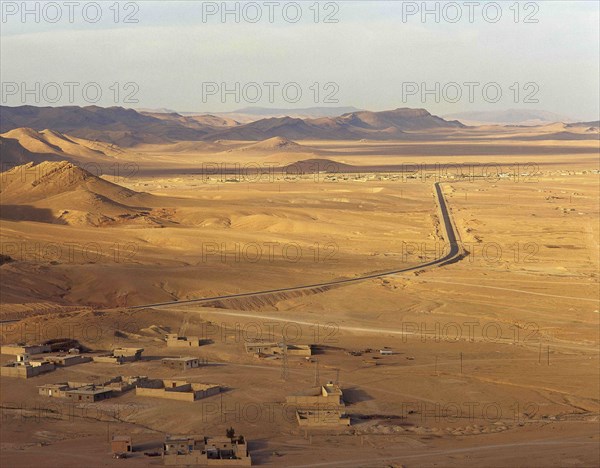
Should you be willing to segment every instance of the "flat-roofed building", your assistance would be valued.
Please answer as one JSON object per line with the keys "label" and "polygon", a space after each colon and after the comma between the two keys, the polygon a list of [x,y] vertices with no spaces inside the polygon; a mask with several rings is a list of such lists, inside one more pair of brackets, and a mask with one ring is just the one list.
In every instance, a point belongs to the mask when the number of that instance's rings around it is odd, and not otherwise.
{"label": "flat-roofed building", "polygon": [[56,366],[61,367],[66,367],[92,361],[92,357],[79,354],[59,354],[57,355],[50,355],[44,356],[44,359],[55,364]]}
{"label": "flat-roofed building", "polygon": [[175,358],[163,358],[161,361],[164,366],[169,368],[178,370],[183,371],[194,368],[198,368],[201,364],[201,360],[199,358],[191,357],[177,357]]}
{"label": "flat-roofed building", "polygon": [[117,364],[121,364],[134,361],[141,360],[144,349],[142,348],[114,348],[110,354],[104,354],[92,357],[95,362],[103,362]]}
{"label": "flat-roofed building", "polygon": [[75,401],[94,402],[104,400],[112,397],[112,390],[108,388],[101,386],[90,385],[74,389],[65,390],[66,398]]}
{"label": "flat-roofed building", "polygon": [[[38,394],[44,396],[58,398],[69,398],[69,393],[78,390],[103,390],[99,393],[106,393],[110,392],[110,396],[117,396],[135,388],[135,386],[148,379],[144,376],[134,376],[128,377],[116,376],[102,383],[80,382],[72,381],[46,384],[38,386]],[[97,396],[93,401],[104,398]]]}
{"label": "flat-roofed building", "polygon": [[187,348],[192,347],[201,347],[201,341],[199,337],[195,336],[191,336],[187,337],[185,336],[180,336],[177,334],[166,334],[166,341],[167,347],[183,347]]}
{"label": "flat-roofed building", "polygon": [[25,355],[17,355],[17,361],[10,362],[0,367],[0,375],[8,377],[25,378],[25,379],[37,376],[44,373],[53,371],[55,368],[55,364],[44,360],[31,360]]}
{"label": "flat-roofed building", "polygon": [[142,348],[126,348],[121,347],[113,349],[112,354],[114,356],[123,358],[129,361],[141,360],[144,349]]}
{"label": "flat-roofed building", "polygon": [[104,386],[87,383],[65,382],[65,383],[38,385],[38,393],[41,395],[54,398],[64,398],[76,401],[94,402],[107,399],[113,396],[113,390]]}
{"label": "flat-roofed building", "polygon": [[67,382],[64,383],[46,384],[38,386],[38,392],[40,395],[55,398],[66,398],[65,392],[70,388]]}
{"label": "flat-roofed building", "polygon": [[299,426],[321,427],[345,425],[346,426],[350,425],[350,419],[345,412],[345,404],[343,400],[343,393],[339,385],[329,382],[321,387],[315,387],[304,391],[297,394],[286,397],[286,402],[290,405],[296,407],[296,415]]}
{"label": "flat-roofed building", "polygon": [[167,436],[165,440],[163,454],[163,464],[169,466],[251,466],[252,462],[248,449],[247,441],[242,437],[236,437],[232,438],[226,437],[180,436]]}
{"label": "flat-roofed building", "polygon": [[29,355],[45,353],[51,351],[51,347],[48,345],[30,345],[11,344],[7,345],[0,346],[0,354],[11,355],[15,355],[29,354]]}
{"label": "flat-roofed building", "polygon": [[128,453],[133,451],[132,440],[130,436],[122,435],[113,435],[111,441],[111,451],[114,453]]}
{"label": "flat-roofed building", "polygon": [[287,352],[288,356],[312,356],[312,345],[271,342],[265,342],[257,341],[255,342],[245,342],[244,344],[246,352],[250,354],[261,355],[261,354],[268,355],[280,355]]}
{"label": "flat-roofed building", "polygon": [[135,388],[139,384],[147,380],[147,376],[117,376],[103,383],[103,386],[112,390],[114,396],[124,393]]}
{"label": "flat-roofed building", "polygon": [[329,382],[328,383],[319,387],[314,387],[290,396],[286,397],[286,403],[300,405],[322,404],[324,403],[332,405],[344,405],[343,398],[343,393],[339,385]]}
{"label": "flat-roofed building", "polygon": [[298,408],[296,412],[296,418],[300,427],[317,427],[340,426],[349,426],[351,423],[350,418],[343,409],[331,407],[330,409],[327,405],[315,408]]}

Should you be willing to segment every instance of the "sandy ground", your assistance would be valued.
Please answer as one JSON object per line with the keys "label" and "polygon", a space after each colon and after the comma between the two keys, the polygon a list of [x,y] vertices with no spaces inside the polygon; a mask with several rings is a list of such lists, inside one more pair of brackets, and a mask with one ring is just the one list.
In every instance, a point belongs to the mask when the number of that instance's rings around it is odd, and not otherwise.
{"label": "sandy ground", "polygon": [[[153,194],[146,201],[152,215],[98,227],[78,218],[67,225],[13,218],[1,220],[3,253],[15,260],[2,266],[2,320],[21,320],[2,324],[2,343],[72,336],[96,351],[126,345],[144,347],[145,360],[120,367],[89,362],[24,381],[2,377],[2,464],[8,466],[144,466],[160,462],[141,453],[160,445],[165,433],[221,434],[231,425],[248,439],[255,465],[380,467],[389,466],[597,466],[599,459],[598,172],[597,141],[501,141],[503,131],[482,131],[481,140],[440,143],[300,142],[309,152],[236,151],[236,143],[225,154],[190,144],[173,147],[140,147],[120,160],[123,164],[135,160],[139,166],[134,174],[103,177],[133,190]],[[441,181],[467,256],[454,264],[301,295],[289,294],[224,302],[210,307],[173,305],[168,308],[132,310],[125,306],[284,287],[343,278],[426,262],[445,248],[435,212],[433,182]],[[132,393],[99,403],[72,406],[37,395],[36,385],[69,380],[99,380],[116,375],[178,376],[195,382],[218,383],[227,389],[219,396],[191,403],[137,397]],[[338,379],[344,391],[353,426],[336,430],[301,430],[283,405],[286,395],[315,383]],[[285,164],[309,158],[323,158],[357,166],[383,166],[363,173],[285,175],[267,172],[256,182],[243,171],[201,174],[212,162],[225,160],[230,164]],[[290,357],[285,380],[282,360],[258,359],[245,354],[242,343],[249,338],[272,338],[318,345],[317,364]],[[158,358],[183,354],[205,357],[207,365],[181,375],[161,368]],[[161,337],[164,330],[202,336],[207,343],[196,351],[166,349]],[[130,460],[113,460],[109,454],[108,434],[131,434],[139,449]],[[473,177],[457,177],[456,162],[471,166]],[[377,355],[384,345],[395,350],[392,356]],[[348,352],[369,348],[375,351],[355,357]]]}

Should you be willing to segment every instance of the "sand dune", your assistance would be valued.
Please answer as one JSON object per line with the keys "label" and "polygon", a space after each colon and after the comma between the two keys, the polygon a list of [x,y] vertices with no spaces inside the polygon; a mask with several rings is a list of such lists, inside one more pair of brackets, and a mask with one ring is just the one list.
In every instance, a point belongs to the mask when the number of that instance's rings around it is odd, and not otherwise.
{"label": "sand dune", "polygon": [[[47,138],[44,132],[38,132],[32,128],[22,127],[10,131],[3,134],[4,137],[18,140],[22,146],[33,152],[42,153],[52,153],[57,154],[62,152],[61,148],[49,141],[58,139],[60,134],[49,133]],[[63,137],[64,144],[68,142],[67,138]]]}
{"label": "sand dune", "polygon": [[2,181],[2,217],[6,219],[46,222],[56,222],[62,224],[83,224],[100,225],[118,221],[124,221],[149,215],[148,203],[154,198],[147,194],[142,194],[107,181],[67,161],[55,162],[46,161],[38,164],[30,163],[13,168],[0,174]]}
{"label": "sand dune", "polygon": [[278,152],[297,152],[308,151],[312,148],[306,147],[284,137],[277,136],[248,145],[233,149],[228,150],[228,152],[259,152],[263,153]]}
{"label": "sand dune", "polygon": [[39,153],[31,150],[23,146],[17,139],[4,137],[0,135],[0,162],[2,165],[2,169],[6,169],[12,167],[28,163],[29,162],[39,163],[48,160],[54,160],[69,159],[66,157],[61,157],[57,155],[48,153]]}
{"label": "sand dune", "polygon": [[598,140],[599,138],[598,132],[591,129],[591,131],[584,133],[578,133],[567,131],[556,132],[547,134],[535,135],[523,137],[523,139],[530,140],[563,140],[567,141],[582,140]]}
{"label": "sand dune", "polygon": [[61,194],[79,190],[98,194],[121,202],[134,198],[138,193],[104,180],[69,162],[63,161],[61,162],[45,162],[35,165],[31,163],[14,168],[9,171],[2,173],[3,181],[2,190],[3,202],[26,202],[35,201]]}
{"label": "sand dune", "polygon": [[210,114],[190,115],[184,115],[174,112],[169,113],[153,112],[142,112],[142,114],[147,115],[160,120],[175,122],[184,126],[201,130],[204,130],[208,127],[213,127],[217,128],[224,127],[233,127],[241,124],[232,118]]}
{"label": "sand dune", "polygon": [[15,140],[23,147],[29,151],[35,153],[55,155],[67,159],[79,159],[81,158],[96,161],[100,161],[116,157],[124,152],[117,146],[102,142],[92,141],[63,134],[54,130],[46,129],[39,131],[26,127],[21,127],[2,134],[2,137]]}
{"label": "sand dune", "polygon": [[330,173],[334,173],[351,172],[357,168],[354,166],[323,158],[311,158],[313,159],[300,160],[288,165],[284,167],[284,172],[291,174],[312,174],[321,172]]}

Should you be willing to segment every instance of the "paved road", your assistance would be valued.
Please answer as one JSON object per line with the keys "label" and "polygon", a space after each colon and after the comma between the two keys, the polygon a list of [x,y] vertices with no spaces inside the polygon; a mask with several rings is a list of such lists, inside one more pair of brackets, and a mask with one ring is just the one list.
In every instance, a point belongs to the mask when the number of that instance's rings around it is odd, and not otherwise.
{"label": "paved road", "polygon": [[350,284],[364,281],[422,269],[454,263],[462,258],[463,252],[457,240],[458,236],[451,218],[440,183],[435,183],[434,186],[439,210],[445,234],[446,240],[449,245],[449,250],[447,254],[439,258],[419,265],[383,272],[371,274],[367,274],[352,278],[290,287],[217,296],[193,299],[132,306],[128,309],[157,308],[178,305],[213,302],[219,300],[253,297],[271,294],[299,291]]}

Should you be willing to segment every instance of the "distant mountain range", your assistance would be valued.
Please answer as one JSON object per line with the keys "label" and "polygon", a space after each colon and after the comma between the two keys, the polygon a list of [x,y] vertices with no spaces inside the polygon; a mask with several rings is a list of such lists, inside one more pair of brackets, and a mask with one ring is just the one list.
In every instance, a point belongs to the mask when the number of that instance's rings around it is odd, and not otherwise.
{"label": "distant mountain range", "polygon": [[194,140],[200,140],[209,133],[214,131],[214,127],[197,122],[194,126],[186,125],[176,119],[183,117],[178,114],[163,114],[171,117],[158,119],[154,116],[140,113],[132,109],[127,109],[120,107],[112,107],[106,108],[95,106],[80,107],[76,106],[47,107],[25,106],[9,107],[0,105],[0,134],[22,126],[37,130],[50,129],[77,137],[113,143],[123,146],[132,146],[143,143],[161,143],[173,141]]}
{"label": "distant mountain range", "polygon": [[241,123],[246,123],[263,118],[285,117],[304,118],[334,117],[362,110],[352,106],[339,106],[337,107],[320,107],[298,108],[276,108],[254,107],[248,107],[229,112],[179,112],[166,108],[152,109],[142,108],[137,110],[138,112],[154,114],[167,113],[177,113],[183,116],[204,116],[208,115],[221,117],[225,119],[230,119],[235,120]]}
{"label": "distant mountain range", "polygon": [[217,115],[234,119],[241,123],[247,123],[261,119],[268,118],[275,118],[288,117],[306,119],[326,117],[336,117],[345,114],[362,110],[351,106],[344,107],[321,107],[299,108],[277,108],[249,107],[226,113],[217,113]]}
{"label": "distant mountain range", "polygon": [[543,110],[513,109],[508,109],[504,110],[482,111],[472,111],[462,112],[445,115],[444,118],[457,119],[468,125],[484,125],[488,124],[497,125],[517,125],[534,126],[557,122],[566,123],[573,123],[575,120],[566,116]]}
{"label": "distant mountain range", "polygon": [[314,118],[323,117],[333,117],[348,113],[356,112],[363,110],[352,106],[339,107],[320,107],[298,108],[275,108],[253,107],[248,107],[232,112],[232,113],[256,115],[266,117],[288,116],[292,117],[296,115],[306,115]]}
{"label": "distant mountain range", "polygon": [[278,136],[294,140],[313,139],[333,140],[348,139],[365,139],[382,140],[414,138],[410,133],[426,132],[434,130],[463,128],[463,124],[457,121],[447,121],[439,117],[432,115],[424,109],[399,108],[394,110],[381,112],[361,111],[344,114],[336,117],[324,117],[313,119],[305,119],[286,117],[262,119],[239,126],[225,129],[218,133],[218,138],[222,139],[243,140],[262,140]]}
{"label": "distant mountain range", "polygon": [[352,139],[365,139],[382,140],[419,138],[418,134],[441,130],[459,129],[465,126],[457,121],[448,121],[433,115],[423,109],[401,108],[383,112],[360,111],[346,113],[339,116],[304,119],[286,116],[261,119],[243,125],[234,120],[212,115],[187,116],[176,113],[150,113],[115,107],[104,108],[96,106],[80,107],[76,106],[50,107],[20,106],[16,107],[0,106],[0,134],[23,126],[36,130],[51,129],[77,137],[93,141],[98,140],[128,147],[146,143],[150,144],[180,141],[214,141],[220,139],[257,141],[277,137],[292,139],[322,139],[329,140]]}

